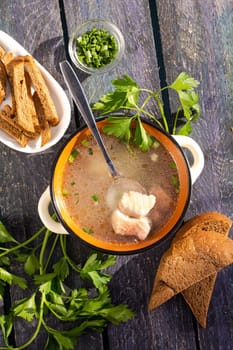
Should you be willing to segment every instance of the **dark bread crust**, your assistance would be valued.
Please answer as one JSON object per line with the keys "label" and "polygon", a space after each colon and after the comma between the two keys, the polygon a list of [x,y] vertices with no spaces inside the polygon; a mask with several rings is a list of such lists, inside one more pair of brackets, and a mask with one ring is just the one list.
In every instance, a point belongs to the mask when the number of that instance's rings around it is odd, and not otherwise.
{"label": "dark bread crust", "polygon": [[1,105],[4,100],[6,96],[6,86],[7,78],[7,74],[4,63],[0,60],[0,103]]}
{"label": "dark bread crust", "polygon": [[13,83],[13,88],[16,105],[16,119],[18,124],[23,128],[29,132],[35,133],[35,130],[33,120],[32,111],[30,107],[30,101],[28,97],[28,90],[25,77],[24,66],[24,61],[21,57],[16,57],[11,63],[12,67]]}
{"label": "dark bread crust", "polygon": [[232,221],[226,216],[223,214],[216,212],[207,212],[198,215],[190,219],[179,229],[174,238],[173,243],[182,238],[184,238],[194,232],[197,232],[198,230],[205,231],[215,231],[221,233],[225,234],[224,235],[228,234],[229,231],[232,225]]}
{"label": "dark bread crust", "polygon": [[233,241],[229,238],[219,233],[212,231],[198,231],[187,236],[183,239],[178,240],[172,244],[162,257],[160,263],[156,276],[149,304],[149,311],[156,307],[157,307],[168,300],[173,296],[185,290],[191,286],[216,273],[223,268],[233,262]]}
{"label": "dark bread crust", "polygon": [[[217,275],[217,272],[190,287],[183,291],[182,294],[185,300],[191,309],[196,319],[203,328],[206,328],[206,326],[208,311]],[[179,231],[173,240],[176,241],[185,237],[192,233],[199,231],[204,231],[209,230],[220,233],[227,236],[229,232],[232,225],[232,221],[227,217],[221,213],[213,212],[209,212],[198,215],[187,222]]]}
{"label": "dark bread crust", "polygon": [[40,128],[41,138],[41,146],[42,146],[48,142],[51,138],[51,132],[49,124],[47,120],[46,121],[46,116],[42,105],[37,93],[36,91],[33,95],[33,100],[35,107]]}
{"label": "dark bread crust", "polygon": [[50,124],[54,126],[58,124],[59,120],[59,118],[57,114],[56,109],[45,82],[41,72],[39,68],[32,57],[33,56],[26,55],[24,58],[25,67],[29,75],[35,90],[37,93],[44,110],[46,117],[46,119]]}
{"label": "dark bread crust", "polygon": [[6,105],[0,112],[0,128],[17,141],[22,147],[26,146],[29,140],[29,137],[24,133],[22,128],[18,125],[15,119],[12,115],[10,106]]}

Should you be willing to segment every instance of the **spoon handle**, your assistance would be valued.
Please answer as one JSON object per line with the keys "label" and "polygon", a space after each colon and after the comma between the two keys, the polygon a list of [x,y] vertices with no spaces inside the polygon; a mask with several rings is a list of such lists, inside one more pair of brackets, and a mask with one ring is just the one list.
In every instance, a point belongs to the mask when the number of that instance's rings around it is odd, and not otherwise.
{"label": "spoon handle", "polygon": [[93,114],[84,91],[80,82],[69,62],[66,60],[60,63],[60,67],[64,80],[75,103],[82,117],[87,125],[91,131],[94,137],[102,152],[110,171],[113,178],[120,175],[118,171],[116,170],[114,165],[108,153],[104,144],[101,136],[97,127],[95,118]]}

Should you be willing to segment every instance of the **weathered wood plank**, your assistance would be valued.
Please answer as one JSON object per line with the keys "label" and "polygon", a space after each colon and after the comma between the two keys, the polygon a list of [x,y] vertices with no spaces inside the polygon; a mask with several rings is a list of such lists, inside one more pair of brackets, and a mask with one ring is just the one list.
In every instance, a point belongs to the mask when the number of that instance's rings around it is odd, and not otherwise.
{"label": "weathered wood plank", "polygon": [[97,18],[111,21],[117,25],[124,35],[126,48],[124,56],[118,66],[110,72],[99,76],[84,76],[80,71],[78,72],[83,81],[84,88],[91,102],[97,101],[102,94],[110,89],[111,85],[111,80],[125,74],[128,74],[137,80],[138,84],[142,87],[157,89],[159,88],[159,79],[157,62],[153,40],[151,40],[152,34],[151,20],[148,1],[144,1],[136,0],[129,2],[119,0],[111,1],[82,1],[77,5],[77,1],[71,0],[64,3],[69,36],[71,35],[77,26],[89,19]]}
{"label": "weathered wood plank", "polygon": [[[58,150],[70,134],[75,128],[73,115],[71,125],[63,139],[55,146],[42,154],[32,155],[25,154],[14,151],[1,144],[0,161],[0,205],[4,222],[9,230],[21,241],[28,237],[38,230],[42,225],[38,216],[37,207],[38,201],[42,193],[49,183],[51,174],[51,166]],[[65,87],[59,68],[59,64],[65,57],[62,28],[60,18],[59,2],[54,0],[49,2],[39,1],[2,1],[0,7],[0,15],[1,29],[10,35],[22,45],[52,74],[63,87]],[[20,319],[15,325],[16,345],[20,345],[27,341],[35,329],[36,323],[27,324]],[[86,345],[91,349],[102,349],[102,335],[93,333],[90,337],[86,337],[84,345],[81,340],[77,348],[84,349]],[[11,289],[11,296],[12,302],[22,298],[27,295],[28,290],[23,291],[15,287]],[[45,335],[43,331],[33,344],[27,349],[33,349],[43,347],[45,343]],[[11,267],[13,273],[20,272],[18,264]],[[77,247],[72,243],[74,251]],[[86,256],[88,252],[84,249]],[[76,250],[80,253],[80,248]]]}
{"label": "weathered wood plank", "polygon": [[[185,70],[201,81],[199,90],[201,98],[202,116],[194,127],[193,136],[201,145],[206,156],[206,167],[200,179],[195,184],[190,207],[187,217],[192,216],[202,211],[218,210],[232,217],[232,157],[233,143],[230,128],[232,124],[232,48],[229,42],[233,32],[231,1],[180,1],[156,0],[158,11],[167,81],[172,81],[180,71]],[[111,284],[113,298],[115,303],[127,303],[136,313],[136,317],[126,324],[108,327],[108,343],[111,350],[119,349],[124,350],[196,349],[195,331],[197,327],[199,345],[200,349],[230,349],[233,340],[232,313],[232,292],[228,286],[232,286],[232,266],[219,274],[209,313],[208,330],[203,330],[198,327],[182,297],[178,296],[151,313],[146,310],[155,272],[162,254],[169,244],[169,239],[164,245],[139,255],[118,257],[117,264],[109,270],[114,274]],[[136,0],[129,2],[119,0],[113,1],[79,1],[70,0],[64,2],[69,35],[78,23],[91,18],[102,18],[110,20],[118,24],[126,39],[126,54],[119,66],[110,73],[102,76],[88,77],[80,73],[84,87],[91,102],[97,100],[101,94],[108,90],[112,79],[126,73],[136,79],[141,86],[155,89],[159,88],[158,68],[155,51],[149,7],[149,2]],[[62,142],[58,145],[41,155],[32,156],[20,154],[1,145],[0,160],[0,205],[7,226],[21,241],[41,226],[37,211],[38,199],[49,182],[52,161]],[[11,35],[33,54],[64,87],[58,63],[65,58],[62,29],[60,20],[59,3],[55,1],[11,1],[2,0],[0,7],[1,29]],[[103,349],[102,335],[90,333],[80,338],[76,349]],[[82,260],[90,251],[72,238],[69,250],[72,256]],[[16,326],[16,337],[18,345],[25,341],[32,331],[33,323],[30,328],[20,322]],[[40,348],[44,343],[44,333],[28,349]],[[22,292],[14,288],[10,293],[14,300],[23,296]],[[75,129],[74,120],[65,137]],[[13,271],[17,272],[18,266],[14,266]],[[171,106],[175,108],[172,99]]]}
{"label": "weathered wood plank", "polygon": [[[114,349],[149,349],[191,349],[195,349],[195,335],[193,331],[193,321],[192,316],[184,302],[180,300],[179,304],[171,302],[173,312],[171,313],[170,307],[153,313],[148,313],[147,306],[155,272],[159,262],[160,257],[166,246],[135,257],[119,257],[111,285],[114,298],[117,302],[127,302],[138,315],[133,320],[117,327],[109,326],[109,348]],[[94,102],[101,93],[109,87],[109,82],[112,78],[125,73],[131,74],[137,80],[141,86],[157,89],[159,80],[155,81],[155,76],[158,72],[155,55],[153,33],[150,20],[149,3],[135,1],[128,4],[117,1],[109,7],[100,2],[82,3],[74,12],[74,6],[70,3],[66,4],[65,10],[73,20],[68,23],[69,32],[72,32],[74,23],[78,24],[90,18],[106,18],[118,24],[126,38],[127,55],[116,69],[104,77],[90,77],[83,82],[85,89]],[[180,337],[181,330],[184,335],[187,331],[190,336],[186,339]],[[93,87],[98,87],[98,92],[92,91]],[[164,327],[166,327],[166,337],[164,333]],[[169,327],[165,326],[168,321]],[[180,323],[180,319],[185,320]]]}
{"label": "weathered wood plank", "polygon": [[[110,349],[122,349],[126,350],[147,349],[154,350],[161,349],[195,349],[195,335],[193,331],[193,327],[192,316],[184,302],[179,296],[171,300],[156,310],[148,313],[147,307],[155,272],[157,270],[162,253],[170,245],[170,239],[160,247],[155,248],[148,252],[136,256],[125,264],[114,276],[112,283],[112,292],[114,293],[116,301],[127,302],[136,313],[136,317],[126,324],[121,324],[119,327],[109,326],[109,339]],[[189,335],[187,338],[185,334]]]}
{"label": "weathered wood plank", "polygon": [[[79,6],[75,6],[75,1],[65,2],[65,10],[69,23],[67,21],[69,36],[78,24],[92,18],[99,18],[109,20],[117,24],[123,33],[126,43],[126,53],[119,65],[114,70],[107,74],[100,76],[91,76],[83,78],[83,85],[85,90],[91,101],[95,101],[105,92],[109,90],[111,80],[126,73],[133,77],[141,87],[146,87],[155,90],[159,88],[159,81],[157,61],[155,51],[149,6],[149,2],[143,2],[139,1],[127,2],[118,0],[116,1],[102,1],[82,2]],[[131,350],[140,347],[140,349],[152,349],[154,341],[153,336],[153,330],[148,323],[150,322],[147,310],[147,304],[155,269],[153,264],[158,263],[158,258],[152,258],[150,263],[150,254],[145,253],[139,256],[131,257],[122,256],[118,258],[116,266],[110,270],[115,274],[111,284],[113,299],[116,303],[126,303],[136,311],[137,315],[134,319],[126,324],[108,327],[108,339],[109,349]],[[148,268],[153,276],[148,277]],[[78,72],[78,73],[82,79],[82,72]],[[161,326],[157,326],[158,331]]]}
{"label": "weathered wood plank", "polygon": [[[180,71],[186,71],[200,81],[199,91],[202,114],[193,129],[192,137],[200,143],[205,155],[205,170],[194,186],[190,208],[186,216],[192,216],[203,211],[219,211],[233,219],[233,187],[232,176],[233,166],[232,162],[233,140],[231,128],[233,119],[232,112],[232,46],[229,40],[233,33],[232,1],[185,1],[181,0],[175,1],[156,1],[158,11],[167,80],[172,81]],[[233,266],[232,266],[219,274],[209,311],[208,322],[208,328],[204,331],[198,326],[200,349],[230,349],[232,345],[233,332],[232,321],[232,283],[231,278]],[[173,100],[170,105],[174,108]]]}

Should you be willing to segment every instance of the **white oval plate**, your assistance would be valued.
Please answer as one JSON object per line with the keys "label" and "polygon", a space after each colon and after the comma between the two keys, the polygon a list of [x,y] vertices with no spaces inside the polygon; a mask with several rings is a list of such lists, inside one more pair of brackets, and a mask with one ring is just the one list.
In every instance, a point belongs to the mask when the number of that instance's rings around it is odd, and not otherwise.
{"label": "white oval plate", "polygon": [[[48,72],[38,61],[36,61],[41,70],[49,90],[57,111],[60,120],[57,126],[51,128],[51,140],[43,146],[40,146],[41,142],[41,138],[34,140],[30,140],[27,146],[25,147],[20,146],[17,142],[6,133],[0,129],[0,141],[9,147],[18,151],[26,153],[35,153],[42,152],[46,150],[57,143],[62,137],[66,131],[70,123],[71,115],[71,109],[69,101],[67,96],[65,92],[55,79]],[[11,51],[15,56],[22,55],[31,55],[21,45],[10,36],[4,32],[0,30],[0,44],[7,52]],[[11,105],[11,98],[10,93],[8,87],[6,98],[0,107],[1,108],[6,104]]]}

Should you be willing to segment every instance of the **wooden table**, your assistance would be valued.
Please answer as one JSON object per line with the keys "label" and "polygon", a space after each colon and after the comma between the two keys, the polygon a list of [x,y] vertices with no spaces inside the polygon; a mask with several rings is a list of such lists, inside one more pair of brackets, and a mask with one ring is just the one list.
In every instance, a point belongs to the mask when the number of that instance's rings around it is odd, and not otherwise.
{"label": "wooden table", "polygon": [[[201,117],[194,126],[191,136],[200,144],[205,156],[205,169],[193,187],[192,196],[186,219],[204,211],[219,211],[233,219],[233,98],[233,58],[232,40],[233,34],[233,0],[181,0],[177,1],[163,0],[133,0],[129,1],[119,0],[51,1],[37,0],[2,0],[0,4],[0,29],[9,34],[29,51],[51,74],[66,89],[59,67],[59,62],[67,57],[67,44],[69,36],[77,25],[90,18],[98,18],[107,19],[116,23],[124,34],[126,45],[126,53],[117,68],[101,76],[90,76],[80,73],[80,78],[91,102],[98,100],[101,94],[109,90],[111,80],[126,73],[136,79],[139,85],[157,90],[159,86],[172,82],[181,71],[185,71],[201,82],[198,90],[202,112]],[[112,268],[113,278],[110,285],[113,300],[118,303],[127,303],[136,313],[136,317],[128,322],[117,326],[110,325],[103,334],[90,332],[80,338],[76,349],[142,350],[186,349],[232,349],[233,339],[233,266],[224,269],[218,275],[208,315],[207,328],[203,329],[197,324],[189,308],[180,295],[177,296],[159,308],[149,313],[147,307],[155,272],[162,254],[168,247],[168,243],[138,255],[118,257],[116,265]],[[18,239],[22,240],[34,233],[41,225],[37,210],[37,204],[40,196],[49,183],[51,172],[51,164],[64,139],[55,146],[42,154],[32,155],[20,153],[0,144],[0,203],[2,218],[7,227]],[[28,330],[18,322],[15,327],[15,341],[18,346],[26,341]],[[86,257],[90,249],[82,246],[75,240],[69,248]],[[75,121],[79,119],[71,101],[72,109],[72,122],[66,133],[65,138],[75,130]],[[42,333],[28,349],[41,349],[44,344],[44,336]],[[175,103],[165,94],[164,101],[167,111],[174,112]],[[12,287],[9,298],[13,300],[23,297]]]}

